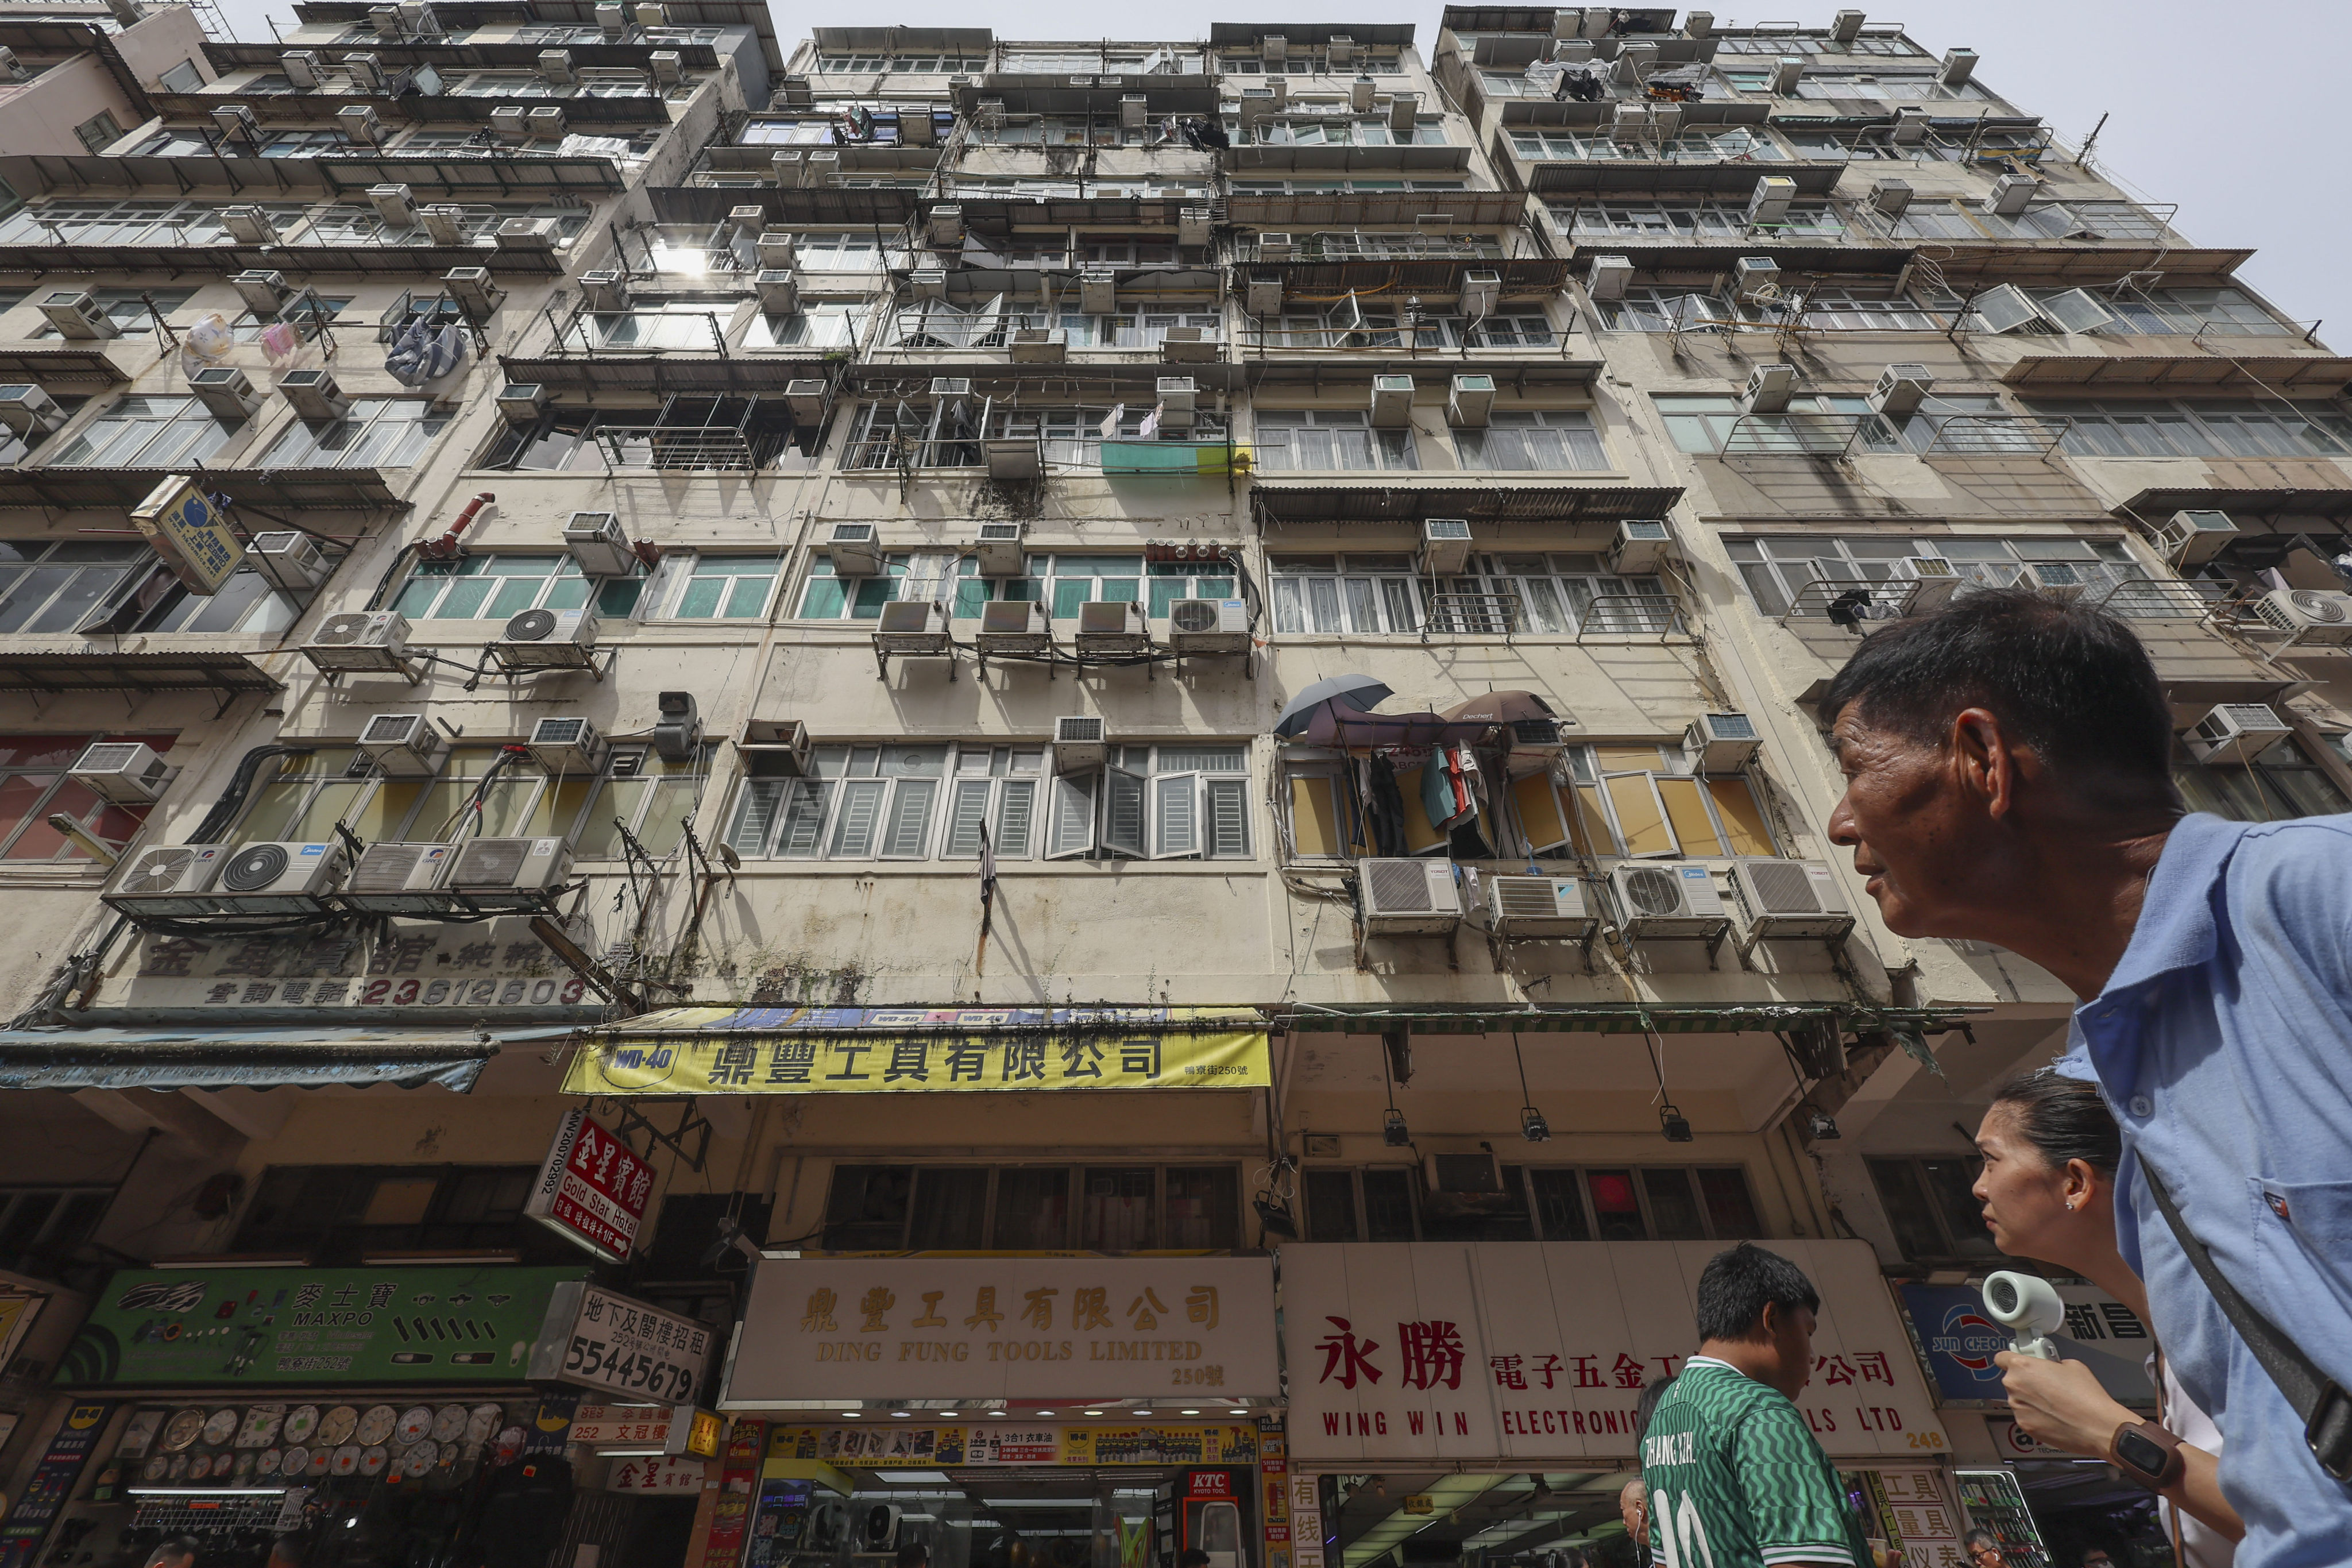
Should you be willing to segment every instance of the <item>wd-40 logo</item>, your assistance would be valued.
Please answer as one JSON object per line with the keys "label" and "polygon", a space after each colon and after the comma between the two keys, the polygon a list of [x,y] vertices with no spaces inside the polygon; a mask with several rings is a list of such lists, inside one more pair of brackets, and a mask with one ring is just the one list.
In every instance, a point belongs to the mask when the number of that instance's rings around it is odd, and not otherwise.
{"label": "wd-40 logo", "polygon": [[1938,1330],[1928,1337],[1930,1352],[1947,1357],[1971,1373],[1978,1381],[1996,1381],[2002,1375],[1993,1358],[1999,1352],[2011,1348],[2011,1338],[2008,1331],[1985,1318],[1973,1307],[1959,1304],[1948,1310]]}
{"label": "wd-40 logo", "polygon": [[625,1068],[661,1069],[668,1068],[673,1062],[673,1051],[667,1047],[650,1049],[639,1047],[626,1047],[615,1051],[613,1059],[614,1067]]}

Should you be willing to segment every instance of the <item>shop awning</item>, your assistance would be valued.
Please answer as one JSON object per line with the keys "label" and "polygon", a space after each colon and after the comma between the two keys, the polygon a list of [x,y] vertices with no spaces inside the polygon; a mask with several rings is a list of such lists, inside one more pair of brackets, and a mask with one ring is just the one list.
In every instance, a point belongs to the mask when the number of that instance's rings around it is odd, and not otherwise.
{"label": "shop awning", "polygon": [[704,1006],[667,1009],[583,1033],[584,1045],[565,1073],[566,1094],[674,1098],[709,1094],[972,1092],[1270,1088],[1266,1024],[1255,1011],[1180,1007],[1099,1008],[737,1008]]}
{"label": "shop awning", "polygon": [[483,1066],[506,1042],[569,1034],[568,1026],[428,1036],[352,1028],[262,1028],[249,1027],[0,1031],[0,1089],[143,1089],[315,1088],[333,1084],[352,1086],[437,1087],[459,1093],[470,1090]]}
{"label": "shop awning", "polygon": [[1627,1005],[1537,1007],[1507,1010],[1454,1010],[1402,1007],[1324,1008],[1301,1006],[1288,1013],[1280,1022],[1293,1031],[1372,1034],[1401,1026],[1429,1034],[1506,1034],[1509,1033],[1700,1034],[1784,1031],[1812,1022],[1833,1022],[1850,1033],[1906,1027],[1927,1035],[1958,1027],[1972,1009],[1874,1008],[1850,1004],[1823,1002],[1715,1006],[1641,1006]]}

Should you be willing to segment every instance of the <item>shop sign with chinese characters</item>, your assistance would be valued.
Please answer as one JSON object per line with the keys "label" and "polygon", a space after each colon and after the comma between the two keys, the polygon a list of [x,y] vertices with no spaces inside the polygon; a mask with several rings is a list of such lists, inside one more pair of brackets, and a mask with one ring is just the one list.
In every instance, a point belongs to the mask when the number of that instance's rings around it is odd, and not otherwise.
{"label": "shop sign with chinese characters", "polygon": [[1271,1258],[1223,1257],[1133,1258],[772,1258],[757,1268],[721,1406],[735,1409],[792,1408],[835,1401],[1059,1399],[1269,1399],[1278,1395]]}
{"label": "shop sign with chinese characters", "polygon": [[529,1374],[534,1381],[560,1381],[617,1394],[672,1404],[692,1404],[709,1362],[713,1338],[709,1325],[652,1307],[584,1282],[558,1286],[551,1302],[546,1331],[532,1352]]}
{"label": "shop sign with chinese characters", "polygon": [[1248,1464],[1258,1457],[1257,1429],[1248,1426],[1140,1424],[1118,1426],[917,1426],[893,1421],[887,1426],[779,1426],[772,1434],[768,1458],[873,1469],[1033,1465],[1094,1467]]}
{"label": "shop sign with chinese characters", "polygon": [[[1942,1405],[1955,1408],[2007,1409],[2001,1370],[1993,1358],[2011,1346],[2012,1333],[1988,1317],[1979,1290],[1966,1286],[1904,1284],[1898,1289]],[[2057,1286],[2065,1306],[2064,1327],[2056,1334],[2065,1359],[2088,1365],[2111,1397],[2128,1405],[2153,1410],[2157,1397],[2145,1363],[2155,1345],[2147,1327],[2131,1309],[2094,1286]]]}
{"label": "shop sign with chinese characters", "polygon": [[109,977],[100,994],[100,1005],[158,1008],[259,1007],[299,1017],[329,1014],[348,1024],[350,1013],[365,1008],[367,1017],[430,1016],[437,1026],[488,1008],[598,1005],[598,998],[533,935],[524,916],[469,924],[379,922],[318,936],[149,935],[125,947],[121,968]]}
{"label": "shop sign with chinese characters", "polygon": [[[1415,1460],[1518,1468],[1550,1460],[1632,1458],[1640,1392],[1652,1381],[1677,1370],[1695,1348],[1696,1284],[1716,1245],[1708,1243],[1291,1244],[1283,1247],[1285,1347],[1290,1373],[1289,1444],[1298,1461]],[[1807,1271],[1824,1299],[1813,1343],[1817,1367],[1797,1405],[1832,1457],[1931,1456],[1948,1450],[1872,1249],[1862,1242],[1775,1241],[1769,1245]]]}
{"label": "shop sign with chinese characters", "polygon": [[706,1483],[709,1461],[699,1458],[664,1456],[624,1458],[612,1461],[604,1489],[646,1495],[700,1494]]}
{"label": "shop sign with chinese characters", "polygon": [[1958,1568],[1965,1562],[1960,1552],[1962,1526],[1958,1510],[1949,1503],[1936,1470],[1870,1468],[1848,1476],[1849,1486],[1859,1482],[1880,1522],[1870,1533],[1896,1548],[1903,1568]]}
{"label": "shop sign with chinese characters", "polygon": [[589,1118],[583,1107],[566,1112],[524,1208],[526,1214],[608,1261],[626,1261],[639,1229],[654,1178],[652,1167],[624,1141]]}

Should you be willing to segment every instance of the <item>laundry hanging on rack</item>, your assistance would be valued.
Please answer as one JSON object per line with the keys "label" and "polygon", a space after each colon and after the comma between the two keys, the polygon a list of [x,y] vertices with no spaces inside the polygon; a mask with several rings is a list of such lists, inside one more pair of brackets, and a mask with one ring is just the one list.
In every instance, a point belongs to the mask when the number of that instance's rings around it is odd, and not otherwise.
{"label": "laundry hanging on rack", "polygon": [[1384,857],[1399,857],[1410,854],[1405,828],[1404,803],[1394,765],[1386,755],[1376,753],[1363,763],[1367,816],[1376,853]]}

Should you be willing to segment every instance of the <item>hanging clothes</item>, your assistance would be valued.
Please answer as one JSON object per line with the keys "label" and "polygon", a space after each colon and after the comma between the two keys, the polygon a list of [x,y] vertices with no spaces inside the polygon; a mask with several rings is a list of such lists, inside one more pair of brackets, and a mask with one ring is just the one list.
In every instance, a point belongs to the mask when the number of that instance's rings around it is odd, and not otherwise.
{"label": "hanging clothes", "polygon": [[1443,748],[1433,748],[1422,772],[1422,791],[1423,810],[1433,827],[1443,834],[1460,815],[1454,780]]}
{"label": "hanging clothes", "polygon": [[1384,857],[1400,857],[1408,854],[1403,800],[1394,767],[1387,756],[1376,753],[1366,762],[1367,783],[1365,794],[1376,852]]}

